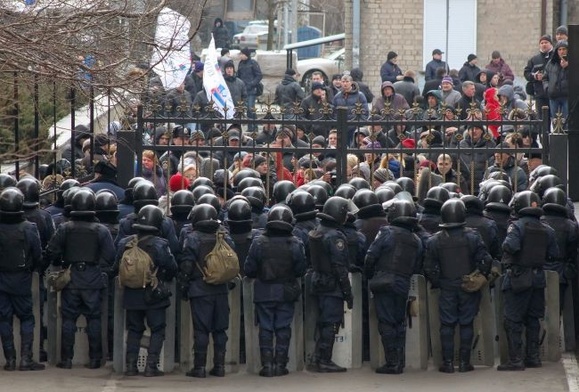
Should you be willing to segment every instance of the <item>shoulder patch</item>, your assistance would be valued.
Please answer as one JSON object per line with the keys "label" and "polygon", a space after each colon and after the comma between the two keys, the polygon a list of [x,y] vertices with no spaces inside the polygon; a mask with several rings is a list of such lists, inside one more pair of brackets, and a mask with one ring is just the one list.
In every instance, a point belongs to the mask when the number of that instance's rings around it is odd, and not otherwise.
{"label": "shoulder patch", "polygon": [[345,244],[344,240],[340,239],[339,239],[335,241],[336,248],[340,251],[341,251],[345,249]]}

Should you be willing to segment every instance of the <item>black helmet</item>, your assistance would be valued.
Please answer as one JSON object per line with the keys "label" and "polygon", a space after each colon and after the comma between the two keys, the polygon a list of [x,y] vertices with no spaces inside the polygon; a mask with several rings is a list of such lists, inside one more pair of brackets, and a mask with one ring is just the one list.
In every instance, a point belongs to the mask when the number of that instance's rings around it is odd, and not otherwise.
{"label": "black helmet", "polygon": [[442,222],[438,227],[445,228],[451,228],[464,226],[466,223],[466,208],[462,200],[457,198],[453,198],[445,201],[441,208],[441,218]]}
{"label": "black helmet", "polygon": [[484,209],[484,204],[482,200],[475,196],[471,195],[463,195],[460,199],[462,200],[465,205],[467,212],[477,214],[482,214],[482,213]]}
{"label": "black helmet", "polygon": [[388,201],[394,198],[396,194],[393,189],[389,187],[379,186],[375,191],[375,193],[378,199],[379,203],[383,204],[383,203]]}
{"label": "black helmet", "polygon": [[277,205],[272,207],[268,214],[267,218],[267,222],[279,221],[291,224],[293,223],[293,214],[290,208],[286,206],[282,205]]}
{"label": "black helmet", "polygon": [[156,232],[161,230],[162,224],[164,219],[163,212],[158,206],[150,205],[146,205],[141,208],[138,213],[137,218],[133,226],[133,227],[139,231],[149,231]]}
{"label": "black helmet", "polygon": [[198,186],[203,185],[213,189],[214,185],[214,184],[212,180],[206,177],[198,177],[192,182],[191,187],[191,189],[195,189]]}
{"label": "black helmet", "polygon": [[133,189],[133,205],[138,209],[145,205],[158,205],[157,192],[152,182],[146,181],[141,181],[136,184]]}
{"label": "black helmet", "polygon": [[227,212],[227,221],[238,223],[245,223],[252,222],[251,215],[251,206],[247,200],[237,199],[230,203]]}
{"label": "black helmet", "polygon": [[241,199],[236,199],[230,203],[227,212],[227,221],[231,222],[240,223],[247,223],[252,222],[251,206],[248,201]]}
{"label": "black helmet", "polygon": [[396,178],[396,183],[400,185],[401,186],[403,191],[407,191],[408,192],[412,195],[416,195],[416,189],[415,184],[412,178],[408,177],[401,177],[397,179]]}
{"label": "black helmet", "polygon": [[503,208],[503,206],[508,206],[512,198],[512,192],[510,188],[504,185],[497,184],[491,188],[486,198],[485,202],[485,206],[493,208],[494,207]]}
{"label": "black helmet", "polygon": [[261,187],[253,186],[244,189],[241,194],[247,198],[251,206],[256,209],[261,211],[264,207],[266,202],[266,195],[264,189]]}
{"label": "black helmet", "polygon": [[320,179],[312,181],[308,184],[311,186],[314,185],[323,187],[326,191],[327,194],[330,195],[333,193],[333,189],[332,185],[327,182],[323,180],[318,180]]}
{"label": "black helmet", "polygon": [[541,199],[548,188],[554,187],[558,187],[564,190],[564,185],[559,177],[553,174],[548,174],[539,178],[531,185],[530,190],[538,194]]}
{"label": "black helmet", "polygon": [[260,179],[260,175],[256,170],[249,168],[245,168],[241,170],[233,177],[233,185],[236,189],[238,185],[244,178],[251,177]]}
{"label": "black helmet", "polygon": [[356,193],[357,189],[353,186],[349,184],[341,184],[334,193],[334,196],[338,196],[342,197],[346,199],[352,199],[353,197]]}
{"label": "black helmet", "polygon": [[307,188],[307,192],[311,194],[314,198],[316,207],[318,208],[322,208],[325,204],[328,199],[328,194],[326,190],[323,186],[319,185],[312,185]]}
{"label": "black helmet", "polygon": [[532,184],[539,178],[549,174],[558,175],[558,171],[554,168],[550,166],[542,164],[538,166],[535,169],[529,173],[529,184]]}
{"label": "black helmet", "polygon": [[7,174],[0,174],[0,190],[7,189],[5,188],[11,187],[15,187],[17,183],[15,178]]}
{"label": "black helmet", "polygon": [[354,177],[347,183],[353,186],[358,190],[363,189],[371,189],[371,187],[368,181],[363,178],[359,177]]}
{"label": "black helmet", "polygon": [[511,201],[511,204],[516,214],[540,215],[540,205],[541,201],[539,197],[535,192],[528,190],[519,192],[514,195]]}
{"label": "black helmet", "polygon": [[23,193],[24,197],[24,207],[35,207],[39,205],[40,187],[38,182],[36,179],[27,177],[20,180],[15,186]]}
{"label": "black helmet", "polygon": [[410,218],[414,221],[416,221],[416,208],[413,202],[405,200],[395,200],[390,206],[388,210],[388,221],[391,223],[396,223],[398,222],[411,221],[407,218]]}
{"label": "black helmet", "polygon": [[173,214],[188,214],[192,208],[195,204],[194,196],[191,191],[182,189],[174,193],[171,199],[171,205],[170,209]]}
{"label": "black helmet", "polygon": [[315,198],[310,193],[303,190],[298,189],[290,194],[286,199],[286,203],[291,209],[294,215],[296,215],[315,211],[316,206],[315,203]]}
{"label": "black helmet", "polygon": [[194,225],[200,222],[205,221],[216,221],[218,214],[214,207],[208,204],[199,204],[194,206],[191,211],[188,217],[192,224]]}
{"label": "black helmet", "polygon": [[69,211],[70,211],[70,207],[72,203],[72,199],[75,193],[76,194],[79,190],[83,189],[79,186],[77,187],[75,186],[64,191],[63,196],[64,205],[65,207],[69,207]]}
{"label": "black helmet", "polygon": [[237,192],[241,193],[245,189],[249,187],[259,187],[264,188],[263,183],[261,179],[257,178],[249,177],[247,177],[242,180],[241,180],[237,186]]}
{"label": "black helmet", "polygon": [[91,216],[95,215],[96,198],[94,193],[91,189],[82,187],[77,191],[73,195],[71,202],[71,216]]}
{"label": "black helmet", "polygon": [[205,185],[199,185],[194,188],[192,188],[192,194],[195,201],[195,204],[197,204],[200,197],[206,194],[213,194],[213,196],[215,192],[214,192],[213,188],[210,187]]}
{"label": "black helmet", "polygon": [[8,187],[0,193],[0,214],[5,215],[21,215],[23,212],[24,195],[22,193],[18,188],[14,187]]}
{"label": "black helmet", "polygon": [[[57,192],[57,197],[58,199],[62,199],[64,202],[64,192],[69,189],[75,187],[80,187],[80,184],[77,180],[73,179],[68,179],[66,180],[65,180],[61,183]],[[1,189],[1,184],[0,187]]]}
{"label": "black helmet", "polygon": [[462,194],[462,192],[460,187],[457,183],[453,182],[446,182],[439,185],[439,186],[445,189],[451,193],[457,194],[459,198]]}
{"label": "black helmet", "polygon": [[213,183],[215,187],[224,187],[225,185],[229,185],[232,175],[230,171],[225,169],[217,169],[213,174]]}
{"label": "black helmet", "polygon": [[423,203],[425,207],[440,208],[446,201],[450,199],[450,194],[448,190],[439,186],[436,186],[429,189],[426,195],[426,197]]}
{"label": "black helmet", "polygon": [[294,183],[290,181],[286,180],[282,180],[276,182],[273,187],[273,198],[275,203],[285,203],[288,195],[296,189],[296,187]]}
{"label": "black helmet", "polygon": [[379,205],[379,201],[377,196],[374,192],[369,189],[359,189],[354,196],[352,200],[356,206],[360,209],[371,206]]}
{"label": "black helmet", "polygon": [[382,184],[381,187],[387,187],[393,190],[395,194],[396,194],[403,191],[403,190],[402,186],[395,181],[391,180],[389,181],[387,181]]}
{"label": "black helmet", "polygon": [[542,201],[542,208],[546,211],[552,211],[564,213],[567,213],[567,205],[568,201],[566,193],[561,188],[553,187],[546,190],[543,196]]}
{"label": "black helmet", "polygon": [[328,199],[325,203],[323,207],[323,211],[318,215],[323,219],[327,219],[335,222],[341,225],[345,223],[347,219],[349,213],[355,213],[355,209],[352,209],[352,203],[348,200],[337,196],[333,196]]}
{"label": "black helmet", "polygon": [[96,193],[95,202],[95,211],[100,212],[119,212],[118,207],[118,200],[116,194],[109,190],[105,189],[100,190]]}
{"label": "black helmet", "polygon": [[140,182],[141,181],[147,181],[145,178],[141,177],[133,177],[128,183],[126,189],[125,187],[124,196],[125,194],[124,204],[132,204],[133,200],[133,190],[136,184]]}
{"label": "black helmet", "polygon": [[197,203],[195,204],[209,204],[213,206],[218,212],[218,215],[221,210],[221,205],[219,199],[216,195],[207,193],[197,199]]}

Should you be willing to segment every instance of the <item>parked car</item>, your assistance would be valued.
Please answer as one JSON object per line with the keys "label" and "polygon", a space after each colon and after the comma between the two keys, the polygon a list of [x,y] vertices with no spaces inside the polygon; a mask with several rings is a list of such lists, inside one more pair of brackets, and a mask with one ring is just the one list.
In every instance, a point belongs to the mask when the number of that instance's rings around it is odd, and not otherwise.
{"label": "parked car", "polygon": [[297,72],[302,76],[301,84],[305,89],[307,93],[310,90],[311,76],[313,72],[318,71],[322,73],[326,85],[328,85],[333,74],[337,74],[342,72],[345,58],[345,48],[340,49],[335,51],[326,56],[322,57],[306,59],[297,61]]}
{"label": "parked car", "polygon": [[251,23],[247,26],[246,26],[242,33],[234,35],[232,43],[232,48],[240,49],[246,47],[250,49],[257,49],[260,41],[260,36],[267,36],[269,27],[268,24],[255,23]]}

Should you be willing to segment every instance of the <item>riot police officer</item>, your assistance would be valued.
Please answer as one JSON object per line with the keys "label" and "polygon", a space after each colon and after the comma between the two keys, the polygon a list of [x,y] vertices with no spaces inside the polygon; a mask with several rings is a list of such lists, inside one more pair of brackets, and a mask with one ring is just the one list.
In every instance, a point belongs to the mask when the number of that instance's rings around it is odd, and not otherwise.
{"label": "riot police officer", "polygon": [[436,186],[429,189],[423,203],[424,209],[419,218],[419,223],[428,233],[433,234],[440,230],[441,216],[441,208],[444,202],[445,202],[450,198],[450,194],[447,189],[439,186]]}
{"label": "riot police officer", "polygon": [[[265,232],[254,239],[244,266],[246,276],[256,279],[254,285],[254,299],[259,330],[259,340],[262,368],[259,375],[265,377],[282,376],[288,374],[287,368],[289,345],[291,337],[291,323],[293,319],[295,302],[299,298],[301,291],[300,285],[297,279],[305,273],[306,266],[304,244],[292,234],[293,214],[287,206],[277,205],[269,211]],[[274,360],[273,345],[275,335],[275,362]]]}
{"label": "riot police officer", "polygon": [[510,203],[512,196],[512,192],[506,185],[495,185],[490,191],[485,201],[484,216],[485,216],[493,220],[497,226],[497,234],[500,247],[506,237],[508,227],[510,220],[511,208],[507,205]]}
{"label": "riot police officer", "polygon": [[317,212],[315,208],[315,198],[309,193],[300,189],[291,193],[287,199],[287,204],[291,209],[294,216],[295,222],[292,234],[298,237],[304,243],[306,254],[306,262],[309,266],[310,255],[309,250],[309,232],[317,227],[318,223],[316,218]]}
{"label": "riot police officer", "polygon": [[475,231],[464,227],[466,223],[466,209],[464,203],[459,199],[454,198],[446,201],[441,208],[441,231],[433,235],[428,241],[424,268],[426,276],[431,283],[432,288],[440,288],[439,310],[440,314],[440,334],[443,364],[439,368],[439,372],[454,373],[454,336],[456,324],[460,326],[459,372],[467,372],[475,369],[470,363],[471,348],[474,335],[473,322],[475,317],[479,310],[481,291],[467,292],[462,286],[462,277],[478,270],[483,276],[488,276],[492,264],[492,260],[480,235]]}
{"label": "riot police officer", "polygon": [[349,266],[347,240],[341,229],[346,221],[349,212],[355,212],[355,208],[351,208],[349,200],[335,196],[329,198],[324,205],[322,212],[318,214],[320,225],[309,234],[310,258],[314,272],[312,278],[312,285],[314,293],[318,300],[319,315],[317,320],[318,336],[312,361],[308,366],[308,370],[321,373],[344,372],[347,370],[335,364],[331,359],[336,335],[343,319],[344,300],[350,310],[353,305],[353,298],[351,286],[348,275]]}
{"label": "riot police officer", "polygon": [[404,200],[397,200],[390,206],[388,214],[389,225],[382,226],[377,236],[368,249],[365,262],[365,274],[369,281],[369,285],[374,295],[374,302],[379,323],[378,328],[384,348],[386,364],[375,370],[378,374],[399,374],[403,372],[403,356],[406,340],[406,329],[405,320],[410,281],[412,274],[420,272],[422,266],[423,246],[421,239],[413,232],[417,224],[416,211],[414,203]]}
{"label": "riot police officer", "polygon": [[13,187],[7,187],[0,195],[0,245],[3,253],[0,263],[0,336],[6,361],[4,370],[11,371],[16,370],[16,353],[13,334],[13,316],[16,315],[20,321],[21,347],[21,359],[18,370],[44,370],[44,365],[33,362],[32,353],[35,321],[32,309],[32,270],[40,270],[44,268],[42,264],[41,243],[35,224],[25,220],[22,209],[24,198],[21,192]]}
{"label": "riot police officer", "polygon": [[[126,346],[126,376],[134,376],[138,374],[137,362],[140,348],[140,344],[145,328],[145,319],[151,332],[144,376],[149,377],[162,376],[164,373],[158,369],[157,365],[165,336],[166,320],[166,310],[170,305],[169,293],[164,283],[171,280],[177,272],[177,264],[169,248],[167,240],[159,236],[163,220],[163,213],[159,207],[150,205],[142,207],[138,214],[137,220],[133,227],[137,230],[138,246],[149,255],[157,271],[156,276],[160,283],[156,288],[149,284],[148,287],[136,289],[125,287],[123,294],[123,306],[126,310],[127,341]],[[128,243],[133,236],[121,240],[116,256],[116,264],[117,268]]]}
{"label": "riot police officer", "polygon": [[61,183],[57,192],[56,197],[56,201],[51,205],[46,208],[46,212],[47,210],[54,218],[54,216],[62,214],[64,209],[64,192],[69,189],[73,187],[80,187],[80,183],[74,179],[67,179]]}
{"label": "riot police officer", "polygon": [[[158,206],[157,194],[154,185],[150,182],[145,180],[143,181],[139,181],[134,187],[132,192],[133,200],[134,212],[128,215],[120,221],[118,234],[115,240],[115,246],[117,246],[124,237],[135,234],[137,230],[132,227],[136,220],[138,213],[143,206],[148,205]],[[171,251],[174,255],[177,255],[179,251],[179,244],[174,225],[170,218],[165,217],[163,221],[160,236],[168,240]]]}
{"label": "riot police officer", "polygon": [[[515,195],[512,201],[513,207],[518,220],[512,222],[508,229],[506,238],[502,245],[503,253],[502,264],[506,272],[502,286],[504,302],[504,326],[507,337],[509,356],[508,362],[497,367],[498,371],[510,371],[523,370],[527,367],[542,367],[539,351],[540,319],[544,317],[545,307],[544,289],[546,285],[544,270],[545,263],[552,261],[559,256],[559,251],[554,230],[539,220],[542,213],[539,196],[531,191],[523,191]],[[522,338],[523,326],[526,330],[526,355],[524,361],[522,350],[523,343]]]}
{"label": "riot police officer", "polygon": [[193,195],[191,191],[182,189],[174,193],[171,199],[171,218],[174,223],[177,236],[179,236],[181,231],[185,225],[189,223],[188,216],[195,203]]}
{"label": "riot police officer", "polygon": [[102,367],[101,302],[101,295],[108,279],[107,272],[109,273],[114,261],[115,250],[111,235],[107,228],[95,219],[95,196],[91,189],[82,188],[74,194],[71,203],[71,220],[60,225],[47,248],[47,259],[51,261],[53,265],[71,269],[71,281],[61,292],[62,337],[61,350],[61,362],[56,366],[69,370],[72,366],[76,328],[76,322],[80,314],[84,315],[87,321],[87,332],[89,343],[89,353],[90,361],[87,367],[91,369]]}
{"label": "riot police officer", "polygon": [[577,266],[578,226],[576,221],[568,218],[567,199],[566,193],[562,189],[556,188],[549,188],[545,193],[542,200],[542,206],[544,214],[541,218],[542,221],[554,229],[559,250],[559,254],[556,258],[545,264],[545,269],[557,272],[559,276],[560,300],[560,311],[563,312],[564,304],[565,294],[568,287],[577,276]]}
{"label": "riot police officer", "polygon": [[[179,259],[179,267],[181,272],[189,276],[188,295],[190,303],[193,324],[194,352],[194,366],[186,375],[190,377],[205,378],[206,374],[205,368],[210,334],[212,335],[214,346],[214,367],[208,374],[222,378],[225,374],[225,361],[226,345],[228,338],[226,332],[229,326],[229,316],[228,289],[227,284],[212,284],[206,283],[201,272],[205,266],[205,257],[214,247],[216,243],[216,232],[223,229],[217,218],[217,212],[214,207],[208,204],[200,204],[192,208],[190,215],[191,227],[187,226],[181,233],[180,242],[183,246]],[[225,240],[234,249],[234,245],[229,235],[225,235]]]}
{"label": "riot police officer", "polygon": [[365,236],[366,241],[365,248],[367,249],[376,237],[381,227],[388,224],[388,220],[376,194],[370,190],[364,188],[357,191],[353,198],[353,201],[359,209],[357,213],[357,218],[353,225]]}
{"label": "riot police officer", "polygon": [[235,245],[235,251],[238,257],[240,264],[240,272],[243,272],[243,264],[247,256],[254,237],[262,232],[256,229],[252,229],[251,205],[245,200],[240,198],[232,201],[229,205],[226,223],[228,225],[231,238]]}
{"label": "riot police officer", "polygon": [[496,223],[491,219],[484,216],[484,204],[482,200],[475,196],[471,195],[465,195],[461,197],[461,199],[465,205],[466,213],[465,226],[469,228],[474,229],[480,234],[490,254],[494,260],[500,260],[500,245],[498,237],[498,228]]}
{"label": "riot police officer", "polygon": [[[42,249],[44,251],[55,230],[54,222],[49,212],[39,208],[40,196],[40,186],[38,181],[34,178],[26,177],[19,181],[16,186],[24,195],[23,209],[25,218],[30,222],[35,223],[40,237]],[[46,325],[42,325],[40,337],[40,362],[46,361],[47,355],[44,349],[44,341],[47,335]],[[41,324],[43,319],[44,309],[44,304],[46,300],[46,290],[44,282],[41,278],[39,286],[40,292],[40,310]],[[38,271],[42,274],[45,271]]]}

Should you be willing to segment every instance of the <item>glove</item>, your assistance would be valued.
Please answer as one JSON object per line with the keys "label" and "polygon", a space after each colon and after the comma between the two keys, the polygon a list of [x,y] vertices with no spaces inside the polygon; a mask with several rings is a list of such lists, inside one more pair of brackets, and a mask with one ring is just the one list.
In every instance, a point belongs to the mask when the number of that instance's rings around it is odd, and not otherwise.
{"label": "glove", "polygon": [[353,295],[350,293],[349,295],[345,295],[344,298],[345,301],[349,310],[351,310],[353,307]]}

